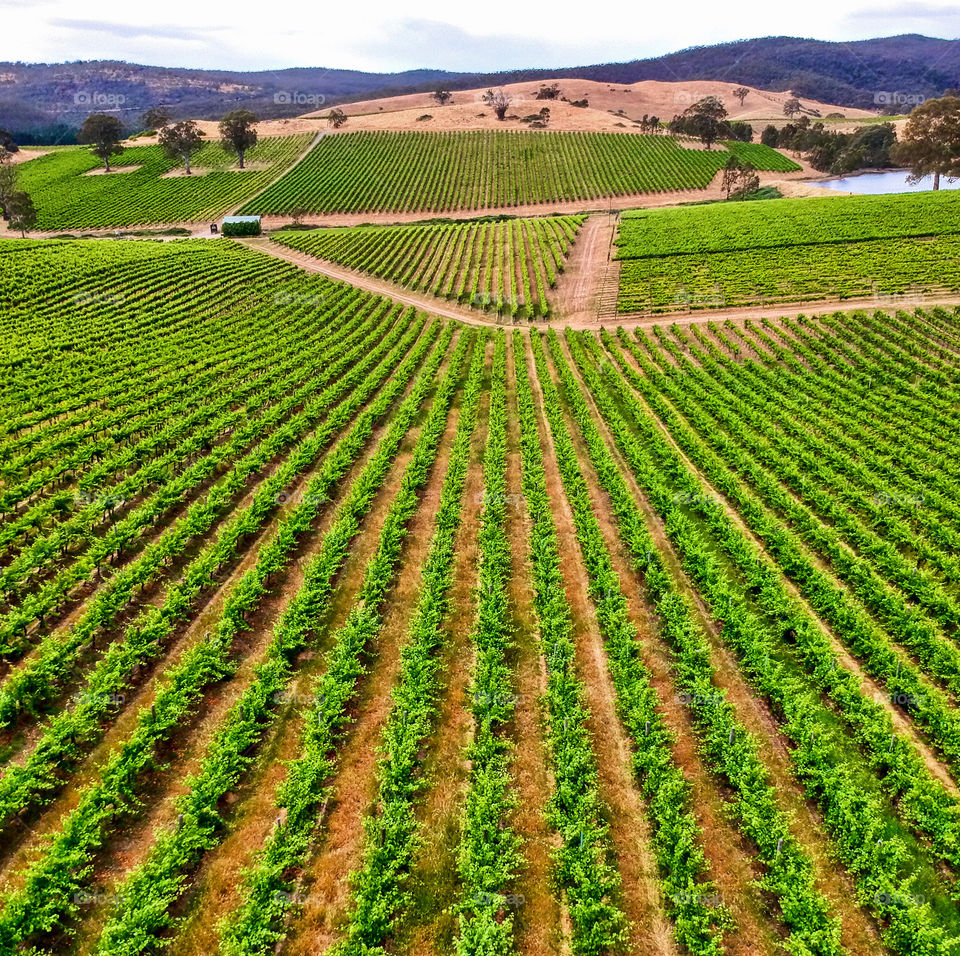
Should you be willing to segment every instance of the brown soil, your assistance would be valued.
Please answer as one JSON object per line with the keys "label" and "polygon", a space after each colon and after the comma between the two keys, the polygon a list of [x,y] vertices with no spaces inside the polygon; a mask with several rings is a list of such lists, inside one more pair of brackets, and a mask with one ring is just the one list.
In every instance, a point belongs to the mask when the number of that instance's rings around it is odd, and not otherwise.
{"label": "brown soil", "polygon": [[[550,109],[550,128],[588,130],[613,129],[616,122],[625,123],[628,130],[634,131],[631,121],[645,114],[656,115],[666,123],[697,99],[713,95],[723,101],[732,119],[758,123],[763,120],[784,123],[783,105],[791,93],[750,89],[742,103],[731,94],[739,84],[712,80],[683,82],[648,80],[626,85],[579,79],[562,79],[507,84],[502,88],[512,99],[509,114],[523,116],[534,113],[544,106]],[[496,121],[492,111],[483,101],[486,88],[454,92],[452,101],[441,107],[428,92],[354,102],[341,107],[351,118],[343,129],[420,129],[496,128],[523,126],[515,120]],[[852,119],[872,117],[871,112],[802,99],[803,106],[825,115],[837,111]],[[587,99],[588,107],[575,107],[562,100],[537,100],[536,96],[541,85],[559,84],[561,95],[571,101]],[[306,115],[314,117],[326,116],[328,108]],[[417,117],[430,113],[432,120],[420,122]],[[626,116],[614,115],[621,109]]]}
{"label": "brown soil", "polygon": [[[489,389],[483,394],[471,448],[471,462],[465,485],[460,525],[454,546],[454,573],[450,596],[450,608],[444,628],[448,638],[442,652],[445,678],[435,730],[425,745],[428,749],[422,767],[427,790],[416,812],[420,827],[420,841],[409,881],[415,901],[399,949],[414,956],[448,953],[458,924],[451,910],[458,902],[456,874],[461,817],[470,768],[463,754],[472,737],[473,718],[467,706],[474,659],[471,637],[476,615],[476,589],[478,568],[478,535],[484,486],[483,461],[489,413]],[[487,372],[489,376],[493,345],[487,344]]]}
{"label": "brown soil", "polygon": [[142,164],[129,164],[131,165],[115,166],[110,168],[109,171],[102,167],[97,167],[82,174],[85,176],[112,175],[116,174],[131,173],[141,168]]}
{"label": "brown soil", "polygon": [[[781,576],[783,587],[804,609],[830,643],[841,665],[859,677],[864,695],[884,707],[898,733],[910,742],[919,753],[932,776],[954,795],[960,795],[960,791],[949,770],[908,717],[891,700],[890,695],[881,684],[868,675],[836,634],[802,595],[796,585],[785,576]],[[766,548],[749,528],[736,510],[697,469],[676,443],[666,426],[648,409],[651,418],[689,469],[703,484],[707,493],[721,501],[725,510],[739,530],[762,554]],[[849,595],[849,588],[835,577],[825,561],[801,544],[801,551],[834,585]],[[639,370],[632,357],[624,351],[628,362]],[[642,396],[637,395],[638,400],[643,402]]]}
{"label": "brown soil", "polygon": [[662,909],[657,881],[657,869],[650,846],[651,837],[642,798],[630,771],[631,745],[616,715],[614,690],[605,664],[605,653],[589,595],[589,578],[578,546],[573,517],[557,470],[555,447],[543,409],[543,400],[532,354],[528,349],[526,358],[537,409],[548,494],[556,506],[554,512],[565,587],[573,616],[579,677],[585,682],[586,701],[590,712],[588,723],[598,764],[601,796],[610,811],[610,834],[622,880],[623,906],[630,923],[632,952],[661,956],[677,952],[671,926]]}
{"label": "brown soil", "polygon": [[553,311],[564,324],[591,322],[600,315],[602,297],[608,272],[613,264],[611,257],[616,228],[616,215],[597,213],[590,216],[583,225],[563,270],[550,297],[553,304]]}
{"label": "brown soil", "polygon": [[[173,947],[176,954],[209,953],[218,946],[216,926],[223,917],[238,905],[241,885],[236,874],[249,864],[253,853],[262,847],[277,814],[275,799],[277,785],[286,777],[287,761],[297,758],[302,726],[302,711],[312,696],[312,685],[325,663],[322,655],[328,648],[333,634],[344,623],[360,587],[366,563],[375,548],[388,505],[398,488],[402,471],[410,457],[417,430],[412,429],[395,460],[396,465],[372,505],[336,582],[329,613],[318,631],[314,649],[300,654],[299,669],[290,685],[290,701],[262,745],[261,754],[241,788],[228,801],[233,808],[228,837],[205,856],[183,908],[188,910],[187,920]],[[366,449],[345,476],[340,486],[347,489],[362,472],[393,418],[376,427]],[[336,512],[325,514],[312,535],[311,549],[317,549]]]}
{"label": "brown soil", "polygon": [[[242,169],[236,165],[221,168],[191,167],[190,177],[202,177],[214,173],[245,173],[266,170],[272,168],[273,163],[265,162],[247,162]],[[162,174],[159,178],[180,178],[188,175],[184,167],[177,167]]]}
{"label": "brown soil", "polygon": [[304,956],[322,952],[336,941],[350,905],[350,875],[362,864],[363,831],[362,820],[370,810],[377,791],[376,761],[378,743],[393,701],[390,691],[399,674],[401,650],[407,639],[407,629],[415,609],[421,585],[421,568],[427,556],[456,425],[459,415],[451,411],[436,461],[416,515],[409,525],[405,553],[395,584],[390,593],[382,626],[371,654],[372,659],[348,736],[341,746],[341,762],[331,783],[332,795],[318,852],[304,869],[303,883],[307,901],[291,924],[291,933],[283,950],[289,956]]}
{"label": "brown soil", "polygon": [[[722,900],[735,917],[736,929],[724,935],[724,945],[731,954],[775,953],[779,951],[779,942],[769,921],[767,901],[751,882],[762,876],[764,869],[755,856],[755,850],[732,821],[729,807],[724,798],[725,788],[704,764],[697,743],[697,733],[672,674],[672,653],[659,635],[659,623],[652,608],[643,597],[642,576],[632,571],[632,560],[622,543],[607,495],[601,487],[576,423],[565,407],[566,423],[578,452],[578,456],[613,565],[622,582],[632,622],[637,629],[642,657],[650,672],[652,685],[657,692],[663,717],[675,736],[674,758],[693,788],[692,807],[704,834],[702,845],[710,866],[708,876],[716,882]],[[581,389],[598,422],[598,413],[581,383]],[[564,341],[563,351],[570,369],[575,368]]]}

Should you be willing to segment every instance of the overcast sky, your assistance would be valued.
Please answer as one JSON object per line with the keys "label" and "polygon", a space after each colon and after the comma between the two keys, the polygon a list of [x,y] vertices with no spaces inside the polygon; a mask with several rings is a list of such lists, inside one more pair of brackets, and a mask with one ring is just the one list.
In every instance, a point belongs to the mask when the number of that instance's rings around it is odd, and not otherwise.
{"label": "overcast sky", "polygon": [[463,71],[488,71],[511,68],[569,66],[654,56],[690,46],[767,35],[809,36],[827,40],[848,40],[915,32],[952,39],[960,36],[960,7],[954,2],[927,2],[866,6],[862,0],[809,0],[804,5],[747,0],[729,5],[712,0],[652,3],[641,0],[608,0],[602,4],[562,0],[553,3],[503,0],[461,5],[444,0],[409,0],[401,4],[379,0],[335,4],[301,0],[256,4],[243,0],[177,0],[139,4],[122,0],[0,0],[0,61],[52,62],[79,59],[118,59],[160,66],[249,70],[295,66],[321,66],[386,71],[426,67]]}

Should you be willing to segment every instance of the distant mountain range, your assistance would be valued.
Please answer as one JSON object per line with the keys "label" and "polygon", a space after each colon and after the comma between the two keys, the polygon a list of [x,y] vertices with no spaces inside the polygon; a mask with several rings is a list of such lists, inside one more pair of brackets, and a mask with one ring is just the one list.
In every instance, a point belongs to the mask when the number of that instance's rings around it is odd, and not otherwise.
{"label": "distant mountain range", "polygon": [[915,102],[960,86],[960,41],[908,35],[842,43],[783,37],[770,37],[687,49],[658,58],[557,69],[520,70],[493,74],[461,73],[425,69],[398,73],[376,73],[318,68],[296,68],[273,71],[184,70],[108,61],[83,61],[59,64],[0,63],[0,126],[17,134],[24,143],[32,139],[68,141],[88,112],[115,111],[134,129],[142,112],[151,106],[166,105],[175,117],[217,118],[229,109],[247,107],[264,118],[297,115],[327,104],[420,91],[441,86],[454,90],[549,78],[582,78],[625,85],[641,80],[685,81],[722,80],[775,91],[793,91],[796,95],[845,106],[868,108]]}

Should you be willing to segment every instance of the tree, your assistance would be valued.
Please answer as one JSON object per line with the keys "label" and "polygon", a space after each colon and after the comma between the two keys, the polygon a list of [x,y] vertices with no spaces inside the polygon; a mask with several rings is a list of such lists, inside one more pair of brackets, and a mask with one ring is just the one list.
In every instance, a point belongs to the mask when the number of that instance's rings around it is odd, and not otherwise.
{"label": "tree", "polygon": [[15,153],[19,151],[19,147],[15,142],[12,134],[7,130],[0,128],[0,148],[10,153]]}
{"label": "tree", "polygon": [[910,169],[909,181],[914,183],[929,175],[933,175],[933,190],[939,190],[941,175],[951,179],[960,177],[960,97],[946,96],[938,99],[931,99],[913,109],[906,122],[900,140],[892,151],[894,160]]}
{"label": "tree", "polygon": [[729,134],[731,139],[743,142],[752,142],[753,138],[753,128],[751,124],[741,121],[737,121],[729,124]]}
{"label": "tree", "polygon": [[745,98],[750,93],[749,89],[743,86],[738,86],[732,91],[732,95],[740,101],[741,108],[744,104]]}
{"label": "tree", "polygon": [[160,130],[171,123],[172,118],[168,110],[163,105],[150,108],[143,113],[141,119],[141,126],[146,130]]}
{"label": "tree", "polygon": [[724,167],[722,181],[722,188],[728,200],[739,178],[741,167],[741,163],[735,155],[731,155]]}
{"label": "tree", "polygon": [[727,111],[718,98],[710,96],[697,101],[690,106],[679,116],[675,117],[671,125],[671,130],[682,135],[692,136],[701,140],[707,149],[711,149],[714,142],[722,136],[729,134],[729,125],[726,121]]}
{"label": "tree", "polygon": [[258,135],[255,126],[258,118],[250,111],[241,109],[232,111],[226,114],[219,124],[222,146],[227,152],[238,155],[239,169],[244,169],[244,156],[246,151],[256,146],[258,139]]}
{"label": "tree", "polygon": [[784,102],[783,109],[783,114],[789,118],[790,118],[802,112],[802,106],[799,100],[795,97],[791,97]]}
{"label": "tree", "polygon": [[192,155],[202,146],[204,134],[193,120],[186,120],[166,127],[159,132],[158,141],[164,151],[168,156],[182,160],[184,164],[186,175],[191,175],[190,163]]}
{"label": "tree", "polygon": [[452,100],[453,93],[442,88],[438,88],[432,95],[432,98],[441,106],[445,105]]}
{"label": "tree", "polygon": [[100,113],[88,115],[78,135],[78,143],[90,145],[92,153],[104,162],[105,172],[111,171],[109,161],[111,156],[118,155],[124,151],[121,142],[123,135],[123,128],[118,117]]}
{"label": "tree", "polygon": [[756,173],[754,168],[749,162],[742,162],[735,156],[731,155],[724,168],[722,182],[722,187],[726,194],[727,199],[741,199],[757,190],[760,185],[759,177]]}
{"label": "tree", "polygon": [[12,194],[9,204],[9,219],[10,227],[21,232],[22,237],[26,237],[26,232],[33,228],[37,221],[37,214],[32,199],[29,194],[23,191],[18,191]]}
{"label": "tree", "polygon": [[336,129],[341,128],[349,119],[342,109],[332,109],[328,115],[328,123]]}
{"label": "tree", "polygon": [[561,90],[558,84],[555,83],[550,85],[541,85],[540,89],[535,95],[535,99],[542,100],[555,100],[560,98],[561,94]]}
{"label": "tree", "polygon": [[496,90],[488,89],[483,96],[483,102],[490,106],[493,110],[498,120],[503,121],[508,110],[512,102],[512,98],[501,87]]}
{"label": "tree", "polygon": [[770,124],[765,128],[761,134],[761,143],[772,148],[777,148],[779,141],[779,133],[777,129],[774,125]]}
{"label": "tree", "polygon": [[17,190],[18,168],[13,162],[13,154],[6,147],[0,147],[0,214],[4,220],[9,220],[11,201]]}

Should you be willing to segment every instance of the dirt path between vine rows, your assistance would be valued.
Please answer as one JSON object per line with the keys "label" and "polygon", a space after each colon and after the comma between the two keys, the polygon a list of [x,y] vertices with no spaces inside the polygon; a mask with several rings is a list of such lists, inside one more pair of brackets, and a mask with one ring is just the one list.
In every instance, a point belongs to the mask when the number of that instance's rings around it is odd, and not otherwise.
{"label": "dirt path between vine rows", "polygon": [[857,905],[854,885],[846,870],[837,865],[832,844],[819,812],[808,799],[803,786],[795,777],[789,754],[789,748],[767,703],[757,695],[743,677],[736,656],[726,643],[703,598],[686,573],[661,520],[654,510],[622,455],[610,430],[578,368],[573,364],[571,370],[590,409],[593,419],[644,517],[649,532],[675,583],[685,596],[699,626],[710,642],[716,682],[736,709],[738,719],[754,737],[763,763],[777,792],[780,804],[791,819],[791,830],[811,859],[821,889],[831,902],[833,911],[840,916],[843,928],[842,943],[851,954],[862,956],[876,951],[878,931],[868,914]]}
{"label": "dirt path between vine rows", "polygon": [[[581,433],[568,404],[563,401],[563,413],[610,557],[627,601],[629,617],[637,631],[637,644],[659,702],[658,709],[674,736],[673,759],[692,786],[691,807],[704,835],[702,846],[709,865],[709,877],[716,883],[718,894],[734,916],[736,927],[725,934],[724,943],[730,956],[756,956],[780,951],[775,922],[765,912],[767,903],[753,881],[762,877],[764,868],[755,857],[755,849],[740,830],[723,798],[728,784],[709,773],[697,744],[698,734],[681,690],[675,685],[674,658],[660,634],[660,622],[647,597],[639,574],[633,570],[633,561],[621,539],[610,498],[602,488]],[[561,348],[571,370],[575,367],[565,341],[561,339]],[[560,387],[556,364],[550,356],[551,372],[556,388]]]}
{"label": "dirt path between vine rows", "polygon": [[[715,321],[755,319],[821,315],[841,311],[895,309],[904,305],[895,297],[872,296],[842,300],[812,300],[774,305],[750,306],[698,310],[685,313],[627,314],[601,321],[596,310],[584,309],[564,317],[537,321],[535,326],[582,329],[597,329],[602,325],[632,327],[670,324],[687,325]],[[496,319],[483,313],[431,295],[412,292],[394,284],[284,247],[265,237],[236,240],[267,254],[280,258],[310,272],[316,272],[432,314],[474,325],[495,326],[513,323],[498,323]],[[583,278],[580,292],[566,290],[572,301],[599,301],[602,285],[603,271],[597,272],[596,264],[605,257],[601,253],[603,243],[598,239],[591,255],[590,279]],[[927,308],[960,305],[960,292],[948,295],[911,297],[910,304]],[[576,269],[573,253],[568,269]],[[577,244],[590,238],[582,233]],[[592,217],[614,221],[611,216]]]}
{"label": "dirt path between vine rows", "polygon": [[[940,758],[926,735],[894,702],[880,680],[871,676],[865,669],[858,657],[811,604],[792,579],[781,573],[778,565],[770,559],[773,565],[781,575],[781,582],[785,590],[805,611],[830,644],[841,665],[856,676],[861,683],[864,696],[883,706],[897,732],[913,745],[930,773],[950,792],[956,794],[958,789],[948,764]],[[644,407],[658,429],[689,470],[702,484],[710,496],[722,502],[725,511],[742,535],[763,555],[768,553],[764,543],[747,524],[736,507],[728,500],[690,459],[677,442],[672,432],[652,410],[642,395],[633,389],[633,394]],[[831,583],[850,598],[850,588],[834,574],[832,567],[827,561],[800,542],[800,551]],[[677,409],[669,396],[663,396],[668,405],[699,437],[699,433]],[[627,350],[620,348],[621,353],[632,368],[639,372],[641,367]]]}
{"label": "dirt path between vine rows", "polygon": [[419,843],[411,865],[409,883],[412,899],[395,949],[410,956],[437,956],[450,951],[458,923],[455,913],[459,900],[458,857],[462,813],[469,780],[470,765],[465,754],[473,734],[473,716],[467,704],[475,660],[472,636],[477,610],[478,538],[484,489],[483,460],[488,433],[493,346],[486,343],[484,382],[475,429],[471,439],[469,463],[462,497],[460,523],[454,542],[453,573],[445,618],[441,625],[446,640],[437,651],[441,664],[437,713],[433,729],[422,745],[425,752],[421,764],[425,789],[413,808],[419,825]]}
{"label": "dirt path between vine rows", "polygon": [[[377,765],[382,734],[394,702],[392,691],[399,677],[403,653],[422,589],[422,573],[435,529],[435,519],[459,421],[468,358],[446,419],[445,429],[415,514],[408,523],[400,559],[388,592],[379,629],[369,648],[367,672],[350,707],[353,720],[338,750],[338,765],[329,783],[331,798],[315,854],[303,867],[304,906],[294,915],[283,951],[288,956],[314,956],[327,950],[342,938],[351,905],[351,875],[363,867],[364,819],[376,810],[379,784]],[[403,472],[394,469],[394,478],[403,485]]]}
{"label": "dirt path between vine rows", "polygon": [[604,281],[610,261],[617,220],[615,215],[610,213],[600,213],[589,216],[581,228],[565,266],[564,272],[558,277],[555,289],[550,297],[557,317],[566,324],[579,323],[594,323],[600,313],[600,299]]}
{"label": "dirt path between vine rows", "polygon": [[587,723],[598,769],[600,795],[610,814],[609,834],[622,880],[621,904],[628,919],[631,951],[641,955],[669,956],[678,952],[671,925],[662,908],[656,862],[652,850],[652,836],[642,797],[631,772],[632,745],[616,713],[616,696],[606,664],[606,656],[589,587],[588,573],[579,544],[573,514],[561,481],[553,435],[546,417],[544,398],[534,359],[525,336],[524,356],[516,359],[526,361],[537,417],[548,495],[555,504],[554,513],[559,549],[563,558],[561,571],[573,621],[577,676],[583,681],[588,714]]}

